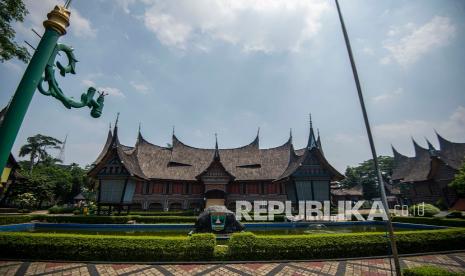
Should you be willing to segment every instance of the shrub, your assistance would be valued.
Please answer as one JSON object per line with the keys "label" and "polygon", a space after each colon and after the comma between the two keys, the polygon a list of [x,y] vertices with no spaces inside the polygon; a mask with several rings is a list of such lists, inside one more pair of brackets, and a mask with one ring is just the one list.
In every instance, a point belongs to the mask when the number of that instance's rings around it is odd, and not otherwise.
{"label": "shrub", "polygon": [[190,210],[185,210],[187,211],[130,211],[130,215],[145,216],[195,216],[194,211]]}
{"label": "shrub", "polygon": [[420,217],[424,216],[425,217],[432,217],[440,212],[440,210],[436,207],[434,205],[422,203],[421,204],[417,204],[409,207],[409,213],[413,215],[413,216]]}
{"label": "shrub", "polygon": [[212,258],[216,242],[214,234],[197,234],[190,237],[175,237],[165,238],[159,237],[113,236],[84,235],[62,234],[48,234],[40,233],[36,234],[22,233],[5,233],[0,233],[0,257],[5,258],[37,259],[50,260],[81,260],[104,261],[177,261],[200,260],[208,260]]}
{"label": "shrub", "polygon": [[462,211],[454,211],[456,210],[452,211],[447,215],[446,214],[446,218],[464,218]]}
{"label": "shrub", "polygon": [[431,266],[422,266],[420,267],[411,268],[405,269],[403,271],[403,276],[458,276],[462,274],[451,272],[447,270],[442,268]]}
{"label": "shrub", "polygon": [[0,216],[0,225],[14,224],[25,223],[29,222],[32,220],[32,216],[26,215],[3,215],[5,216]]}
{"label": "shrub", "polygon": [[[386,236],[382,233],[362,233],[340,234],[300,235],[257,236],[251,233],[237,233],[233,234],[229,242],[229,258],[237,260],[268,260],[330,258],[355,257],[385,255],[389,252],[389,242]],[[396,234],[397,245],[400,253],[412,253],[459,249],[465,248],[465,229],[448,229],[444,230],[412,231],[400,232]]]}
{"label": "shrub", "polygon": [[73,213],[75,209],[74,207],[70,207],[60,206],[54,205],[54,206],[48,209],[49,214],[60,214],[69,213]]}
{"label": "shrub", "polygon": [[59,223],[74,223],[97,224],[124,224],[131,220],[135,220],[138,223],[154,224],[161,223],[195,223],[197,217],[189,216],[86,216],[82,215],[66,216],[33,215],[25,216],[27,215],[8,215],[4,216],[0,216],[0,224],[14,224],[28,222],[32,220],[38,220],[42,222]]}

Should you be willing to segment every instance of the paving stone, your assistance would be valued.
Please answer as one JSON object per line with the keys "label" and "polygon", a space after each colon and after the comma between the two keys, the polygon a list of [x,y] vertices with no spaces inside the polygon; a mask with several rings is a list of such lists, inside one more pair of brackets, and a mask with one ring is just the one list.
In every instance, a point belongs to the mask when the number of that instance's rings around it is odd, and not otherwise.
{"label": "paving stone", "polygon": [[[339,261],[307,261],[301,262],[277,263],[203,264],[156,265],[142,264],[97,264],[50,262],[37,262],[25,263],[17,261],[0,261],[0,275],[14,276],[22,271],[24,275],[36,275],[87,276],[143,275],[152,276],[173,275],[177,276],[200,275],[224,276],[273,275],[290,275],[294,276],[303,275],[344,275],[348,276],[373,275],[391,275],[391,266],[388,259],[384,258],[366,259]],[[450,271],[465,273],[465,252],[448,254],[402,257],[403,264],[408,268],[426,265],[431,265],[444,268]]]}

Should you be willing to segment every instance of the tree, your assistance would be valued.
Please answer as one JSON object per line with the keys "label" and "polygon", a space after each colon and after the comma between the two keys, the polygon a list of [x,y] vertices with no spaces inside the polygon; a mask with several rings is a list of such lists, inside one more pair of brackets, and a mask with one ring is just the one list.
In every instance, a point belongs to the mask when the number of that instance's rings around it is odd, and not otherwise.
{"label": "tree", "polygon": [[[351,188],[359,184],[362,185],[365,198],[369,199],[380,196],[378,187],[377,182],[377,174],[374,170],[374,164],[372,159],[359,163],[359,166],[353,167],[347,167],[345,174],[346,178],[341,181],[341,185],[346,188]],[[390,177],[392,173],[393,162],[393,158],[389,156],[378,156],[379,167],[382,175],[385,182],[389,182]]]}
{"label": "tree", "polygon": [[455,189],[460,196],[465,196],[465,161],[462,167],[455,176],[454,180],[449,184],[449,186]]}
{"label": "tree", "polygon": [[25,17],[28,13],[28,12],[22,0],[2,0],[0,3],[0,61],[3,62],[11,59],[15,57],[19,59],[24,62],[28,62],[30,58],[30,55],[26,48],[17,44],[14,40],[16,33],[12,27],[12,23],[16,22],[23,22]]}
{"label": "tree", "polygon": [[20,149],[19,156],[22,157],[29,155],[30,159],[29,169],[31,173],[34,166],[38,164],[41,160],[49,160],[50,156],[47,152],[48,149],[59,149],[62,142],[55,138],[48,136],[38,134],[27,138],[27,144],[23,145]]}

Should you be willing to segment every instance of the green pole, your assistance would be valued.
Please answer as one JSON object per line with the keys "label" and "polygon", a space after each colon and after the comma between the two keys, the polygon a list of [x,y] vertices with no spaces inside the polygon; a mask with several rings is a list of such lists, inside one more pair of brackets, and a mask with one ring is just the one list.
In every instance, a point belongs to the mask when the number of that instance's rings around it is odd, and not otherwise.
{"label": "green pole", "polygon": [[56,6],[54,10],[48,14],[48,19],[44,23],[46,30],[31,60],[28,65],[5,114],[3,122],[0,127],[0,174],[6,165],[10,153],[27,110],[47,64],[56,46],[59,37],[67,32],[65,28],[69,25],[69,11],[63,7]]}

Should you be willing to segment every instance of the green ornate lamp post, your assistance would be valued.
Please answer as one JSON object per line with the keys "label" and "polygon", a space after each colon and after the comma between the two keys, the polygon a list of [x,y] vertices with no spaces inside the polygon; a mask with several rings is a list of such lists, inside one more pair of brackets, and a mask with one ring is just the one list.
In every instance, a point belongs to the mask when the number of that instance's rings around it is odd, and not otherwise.
{"label": "green ornate lamp post", "polygon": [[[77,101],[70,97],[67,97],[60,88],[55,78],[55,66],[59,69],[60,74],[64,76],[68,73],[75,74],[75,69],[76,59],[73,54],[73,49],[65,45],[57,43],[59,37],[66,34],[66,29],[69,25],[70,12],[68,8],[71,0],[68,0],[64,6],[57,6],[47,15],[47,19],[43,24],[45,28],[45,32],[40,41],[31,60],[28,65],[24,74],[9,105],[2,124],[0,127],[0,172],[3,171],[20,127],[36,89],[45,95],[54,97],[61,101],[68,108],[79,108],[87,106],[91,109],[91,116],[97,118],[101,115],[104,103],[104,94],[100,93],[96,100],[93,99],[96,92],[96,88],[90,87],[87,92],[81,95],[80,101]],[[69,63],[64,67],[60,62],[55,62],[56,55],[61,51],[65,53]],[[47,82],[48,86],[48,90],[43,89],[42,82]]]}

